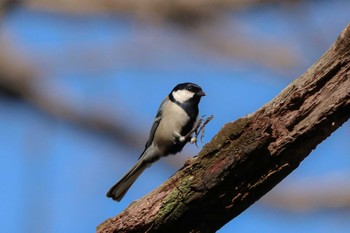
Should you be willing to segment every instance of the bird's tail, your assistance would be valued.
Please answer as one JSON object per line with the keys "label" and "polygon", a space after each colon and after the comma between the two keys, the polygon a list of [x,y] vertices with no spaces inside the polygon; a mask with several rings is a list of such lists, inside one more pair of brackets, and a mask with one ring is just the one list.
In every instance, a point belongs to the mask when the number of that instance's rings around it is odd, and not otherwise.
{"label": "bird's tail", "polygon": [[141,159],[129,170],[129,172],[125,175],[114,185],[113,185],[107,193],[107,197],[109,197],[118,202],[122,199],[131,186],[146,168],[150,165]]}

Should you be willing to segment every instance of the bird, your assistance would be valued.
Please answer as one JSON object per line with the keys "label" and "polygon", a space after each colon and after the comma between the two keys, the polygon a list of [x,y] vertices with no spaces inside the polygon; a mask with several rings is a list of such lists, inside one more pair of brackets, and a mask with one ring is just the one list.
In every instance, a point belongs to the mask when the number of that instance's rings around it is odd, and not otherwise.
{"label": "bird", "polygon": [[198,123],[198,115],[199,111],[198,106],[201,99],[206,94],[201,87],[194,83],[187,82],[176,85],[169,94],[162,102],[158,110],[149,134],[149,136],[144,149],[135,165],[115,184],[110,188],[106,195],[119,203],[132,185],[145,169],[149,167],[155,162],[161,158],[169,155],[178,153],[182,150],[186,143],[190,142],[193,143],[196,138],[192,136]]}

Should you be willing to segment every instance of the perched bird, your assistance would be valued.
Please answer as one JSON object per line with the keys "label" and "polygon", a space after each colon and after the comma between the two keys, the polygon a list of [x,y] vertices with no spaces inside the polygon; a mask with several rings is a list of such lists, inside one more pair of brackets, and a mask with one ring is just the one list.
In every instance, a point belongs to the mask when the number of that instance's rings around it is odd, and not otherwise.
{"label": "perched bird", "polygon": [[171,154],[175,154],[181,151],[187,142],[192,141],[193,130],[197,123],[198,111],[198,105],[201,99],[205,94],[199,86],[193,83],[182,83],[177,85],[163,101],[160,106],[150,132],[149,137],[144,150],[136,164],[107,192],[107,196],[119,202],[131,186],[144,170],[149,167],[160,158]]}

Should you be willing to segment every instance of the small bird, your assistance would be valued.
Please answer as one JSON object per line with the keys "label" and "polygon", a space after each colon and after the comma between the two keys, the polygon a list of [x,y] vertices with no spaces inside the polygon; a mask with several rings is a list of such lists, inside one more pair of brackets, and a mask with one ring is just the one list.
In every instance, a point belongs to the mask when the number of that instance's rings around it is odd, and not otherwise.
{"label": "small bird", "polygon": [[181,151],[187,142],[193,142],[195,138],[192,138],[197,123],[198,111],[198,105],[202,97],[206,95],[198,85],[193,83],[182,83],[177,85],[163,101],[160,106],[156,115],[154,122],[150,131],[149,138],[145,146],[145,148],[135,165],[107,192],[107,196],[118,202],[122,199],[128,190],[145,169],[149,167],[160,158],[171,154],[175,154]]}

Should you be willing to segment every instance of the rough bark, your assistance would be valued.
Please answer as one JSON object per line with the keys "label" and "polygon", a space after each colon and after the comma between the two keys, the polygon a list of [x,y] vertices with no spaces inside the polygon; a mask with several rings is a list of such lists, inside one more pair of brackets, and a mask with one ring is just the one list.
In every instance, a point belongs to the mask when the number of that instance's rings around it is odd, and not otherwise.
{"label": "rough bark", "polygon": [[146,196],[129,205],[126,210],[114,217],[103,222],[97,229],[98,233],[120,232],[214,232],[246,209],[269,191],[295,169],[306,156],[320,143],[347,120],[350,116],[350,23],[331,48],[304,74],[289,85],[274,99],[252,114],[232,122],[225,124],[215,137],[204,147],[197,157],[190,160],[175,174],[161,186]]}

